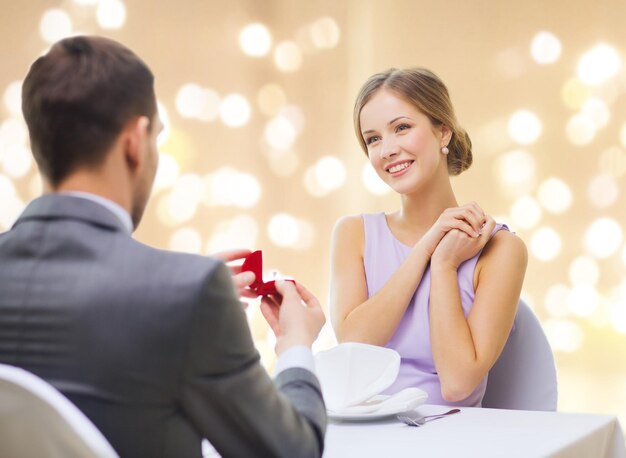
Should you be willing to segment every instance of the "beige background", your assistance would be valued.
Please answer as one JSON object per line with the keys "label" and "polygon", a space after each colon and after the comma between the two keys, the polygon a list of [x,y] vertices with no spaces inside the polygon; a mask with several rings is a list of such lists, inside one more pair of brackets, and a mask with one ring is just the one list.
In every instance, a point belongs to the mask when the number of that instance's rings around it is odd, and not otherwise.
{"label": "beige background", "polygon": [[[156,75],[158,97],[168,113],[170,131],[160,149],[179,172],[155,191],[137,238],[156,247],[186,249],[203,253],[239,245],[264,249],[266,274],[275,269],[308,285],[327,306],[330,234],[334,223],[343,214],[395,210],[399,201],[393,194],[373,195],[360,179],[366,160],[354,137],[351,116],[352,104],[359,87],[370,74],[391,67],[425,66],[437,72],[448,85],[460,121],[473,139],[475,164],[453,182],[460,203],[475,199],[490,213],[511,225],[529,246],[530,257],[523,295],[541,318],[555,350],[560,376],[560,410],[614,413],[626,422],[626,247],[623,234],[617,234],[614,249],[604,258],[589,252],[584,242],[588,229],[597,218],[609,217],[624,231],[626,178],[626,74],[623,69],[600,85],[590,86],[575,80],[581,55],[602,41],[612,47],[623,61],[626,48],[626,3],[622,1],[498,1],[254,0],[126,1],[126,18],[121,28],[104,28],[97,20],[97,5],[82,5],[74,1],[30,0],[15,2],[0,0],[0,95],[5,94],[0,113],[0,230],[6,230],[25,204],[39,192],[37,172],[13,145],[25,143],[16,130],[8,87],[22,79],[31,61],[49,46],[40,34],[40,21],[48,8],[61,8],[71,20],[71,31],[107,35],[128,45],[147,61]],[[247,124],[233,129],[219,119],[208,121],[184,118],[176,108],[177,91],[190,81],[217,92],[222,97],[235,92],[247,99],[252,110]],[[278,84],[291,111],[298,110],[305,123],[290,148],[282,152],[268,146],[263,134],[272,117],[257,102],[259,91],[268,84]],[[209,184],[216,182],[215,172],[228,165],[258,184],[259,198],[252,206],[217,205]],[[603,101],[610,117],[584,145],[576,145],[566,134],[566,125],[591,96]],[[333,156],[343,163],[346,180],[322,197],[311,194],[304,177],[322,156]],[[251,22],[262,22],[273,38],[271,50],[264,57],[249,57],[239,45],[239,32]],[[268,223],[276,213],[286,213],[299,220],[305,229],[295,246],[279,247],[268,233]],[[535,141],[525,146],[513,140],[506,127],[513,113],[521,109],[531,110],[541,122],[541,132]],[[549,31],[559,39],[563,49],[556,63],[541,66],[531,57],[530,44],[539,31]],[[542,182],[555,176],[571,191],[571,205],[554,214],[539,198]],[[278,44],[289,39],[301,48],[302,63],[295,72],[280,71],[272,56]],[[272,341],[254,303],[248,312],[256,342],[269,369],[273,364]],[[561,247],[551,260],[539,260],[545,250],[532,244],[538,229],[549,227],[560,237]],[[329,48],[315,48],[311,35],[319,18],[331,18],[340,34],[337,41],[331,26],[320,38]],[[539,218],[512,216],[514,204],[523,196],[541,211]],[[254,228],[224,229],[224,224],[242,216]],[[584,255],[583,280],[570,274],[572,262]],[[323,348],[333,344],[332,331],[326,329],[316,347]],[[601,174],[604,186],[590,194],[589,185]],[[599,280],[570,292],[574,286],[587,283],[596,268]],[[314,192],[325,183],[324,169]],[[191,205],[187,216],[175,213]],[[231,239],[214,237],[225,232]]]}

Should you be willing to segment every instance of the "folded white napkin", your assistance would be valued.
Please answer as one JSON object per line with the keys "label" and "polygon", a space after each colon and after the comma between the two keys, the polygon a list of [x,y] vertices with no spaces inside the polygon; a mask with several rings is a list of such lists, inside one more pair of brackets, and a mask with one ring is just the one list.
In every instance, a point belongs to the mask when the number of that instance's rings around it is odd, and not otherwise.
{"label": "folded white napkin", "polygon": [[[400,363],[400,355],[394,350],[383,347],[359,343],[342,343],[328,350],[317,353],[315,357],[316,371],[319,377],[325,401],[328,409],[334,411],[342,411],[349,407],[356,406],[380,393],[391,385],[395,380],[399,371]],[[370,407],[358,406],[365,408]]]}

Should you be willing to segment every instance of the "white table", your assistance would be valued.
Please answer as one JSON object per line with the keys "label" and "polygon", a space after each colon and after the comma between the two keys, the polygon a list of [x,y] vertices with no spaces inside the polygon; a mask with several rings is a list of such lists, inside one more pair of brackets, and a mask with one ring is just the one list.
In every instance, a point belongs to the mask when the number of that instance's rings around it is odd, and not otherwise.
{"label": "white table", "polygon": [[[406,426],[393,417],[380,420],[355,423],[330,421],[326,436],[325,458],[354,457],[364,458],[421,457],[476,457],[485,458],[518,457],[522,458],[553,457],[626,458],[623,432],[615,416],[590,414],[542,412],[471,408],[463,408],[461,413],[430,422],[419,428]],[[425,405],[416,409],[418,414],[425,415],[448,411],[449,407]]]}

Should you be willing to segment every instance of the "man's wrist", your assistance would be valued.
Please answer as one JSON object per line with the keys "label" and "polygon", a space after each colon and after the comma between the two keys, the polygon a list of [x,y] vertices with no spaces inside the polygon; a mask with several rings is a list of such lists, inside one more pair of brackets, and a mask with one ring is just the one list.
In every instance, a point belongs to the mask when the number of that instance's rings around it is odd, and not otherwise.
{"label": "man's wrist", "polygon": [[288,350],[293,347],[298,346],[303,346],[311,348],[312,344],[312,340],[301,336],[287,336],[283,335],[277,339],[276,344],[276,352],[279,357],[284,351]]}

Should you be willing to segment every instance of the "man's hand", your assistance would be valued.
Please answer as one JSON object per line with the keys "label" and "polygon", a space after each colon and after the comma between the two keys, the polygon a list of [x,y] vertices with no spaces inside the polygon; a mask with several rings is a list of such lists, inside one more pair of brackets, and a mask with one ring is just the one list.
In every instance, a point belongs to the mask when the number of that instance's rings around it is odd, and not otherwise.
{"label": "man's hand", "polygon": [[310,347],[317,337],[326,320],[322,309],[318,301],[305,287],[298,283],[294,284],[290,282],[278,280],[276,286],[280,296],[267,296],[263,298],[261,305],[261,312],[276,336],[276,352],[279,356],[283,351],[296,345],[303,345]]}
{"label": "man's hand", "polygon": [[[249,271],[241,272],[241,264],[232,264],[233,261],[242,260],[252,252],[246,249],[236,250],[226,251],[214,254],[213,256],[220,259],[228,265],[231,270],[234,285],[239,293],[240,297],[253,298],[257,297],[256,293],[249,289],[249,287],[255,280],[255,274]],[[246,302],[242,302],[242,305],[247,306]]]}

